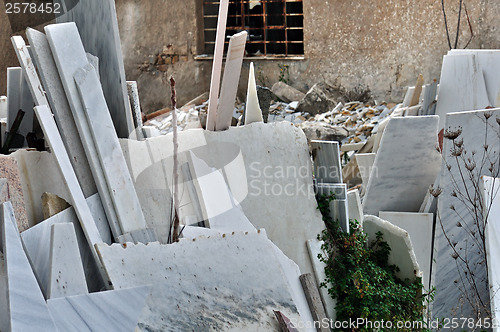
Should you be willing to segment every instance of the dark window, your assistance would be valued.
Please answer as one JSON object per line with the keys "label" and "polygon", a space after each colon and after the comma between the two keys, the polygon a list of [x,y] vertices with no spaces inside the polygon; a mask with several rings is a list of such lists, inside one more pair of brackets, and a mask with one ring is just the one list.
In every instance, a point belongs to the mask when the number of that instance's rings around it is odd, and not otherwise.
{"label": "dark window", "polygon": [[[246,47],[246,56],[265,56],[280,55],[291,56],[304,54],[303,33],[303,7],[302,0],[230,0],[229,5],[226,32],[226,51],[229,37],[245,29],[249,35]],[[214,53],[219,1],[215,0],[203,0],[205,53],[210,54]]]}

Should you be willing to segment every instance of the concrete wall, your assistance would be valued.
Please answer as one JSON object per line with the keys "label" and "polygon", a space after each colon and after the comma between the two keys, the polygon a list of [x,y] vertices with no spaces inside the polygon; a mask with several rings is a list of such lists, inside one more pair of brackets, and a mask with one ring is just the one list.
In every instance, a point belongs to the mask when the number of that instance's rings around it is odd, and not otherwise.
{"label": "concrete wall", "polygon": [[[439,78],[442,56],[448,51],[448,47],[440,1],[432,0],[411,1],[407,0],[367,0],[360,2],[341,0],[304,0],[304,25],[305,55],[303,60],[255,60],[257,81],[260,85],[270,86],[280,78],[280,65],[288,65],[289,76],[285,76],[289,84],[304,92],[317,82],[322,81],[349,89],[359,86],[369,86],[377,100],[400,101],[406,87],[414,84],[419,73],[423,73],[426,83]],[[127,80],[138,80],[140,98],[144,111],[149,112],[171,105],[168,79],[172,74],[177,82],[178,105],[182,104],[208,90],[211,70],[211,61],[193,59],[203,52],[202,0],[116,0],[116,4]],[[468,48],[500,48],[500,2],[493,0],[468,0],[466,4],[474,36]],[[5,67],[17,64],[8,39],[11,33],[1,11],[0,16],[0,94],[5,94]],[[446,0],[446,6],[451,38],[454,43],[459,0]],[[459,49],[465,45],[470,36],[466,17],[463,10],[459,40]],[[240,82],[239,95],[241,99],[245,98],[249,61],[245,59]]]}

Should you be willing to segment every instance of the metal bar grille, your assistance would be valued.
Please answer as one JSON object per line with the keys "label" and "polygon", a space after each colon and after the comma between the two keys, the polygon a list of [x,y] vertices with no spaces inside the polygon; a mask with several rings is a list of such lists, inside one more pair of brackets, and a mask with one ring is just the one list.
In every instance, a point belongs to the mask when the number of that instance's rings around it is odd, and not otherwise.
{"label": "metal bar grille", "polygon": [[[229,37],[236,33],[244,30],[248,31],[249,37],[246,48],[246,56],[267,56],[274,55],[295,56],[304,54],[303,31],[303,7],[302,0],[230,0],[229,5],[229,11],[227,20],[225,50],[229,42]],[[204,36],[205,53],[213,54],[215,43],[215,39],[219,1],[211,0],[203,0]]]}

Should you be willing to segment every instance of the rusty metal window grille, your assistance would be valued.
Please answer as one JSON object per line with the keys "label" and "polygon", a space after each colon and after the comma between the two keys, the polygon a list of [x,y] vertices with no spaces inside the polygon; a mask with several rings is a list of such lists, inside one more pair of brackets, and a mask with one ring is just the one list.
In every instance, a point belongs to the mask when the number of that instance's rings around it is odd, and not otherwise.
{"label": "rusty metal window grille", "polygon": [[[304,54],[303,31],[303,5],[302,0],[231,0],[229,4],[227,21],[225,51],[228,45],[229,37],[245,29],[249,35],[246,47],[246,56],[299,56]],[[203,5],[204,31],[204,39],[205,53],[210,54],[214,53],[219,0],[204,0]]]}

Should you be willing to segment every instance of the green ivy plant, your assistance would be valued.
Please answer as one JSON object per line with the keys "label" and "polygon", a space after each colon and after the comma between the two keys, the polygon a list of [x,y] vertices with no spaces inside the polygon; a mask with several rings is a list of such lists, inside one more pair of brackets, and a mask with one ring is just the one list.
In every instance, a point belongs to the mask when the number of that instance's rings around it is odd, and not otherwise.
{"label": "green ivy plant", "polygon": [[[338,321],[347,321],[362,318],[374,322],[383,320],[394,322],[394,331],[403,329],[396,329],[396,322],[421,322],[424,327],[424,302],[429,295],[420,296],[423,285],[420,277],[414,282],[399,279],[395,274],[399,269],[397,266],[388,264],[388,259],[391,249],[387,242],[383,241],[383,233],[377,232],[375,241],[368,243],[367,236],[362,230],[357,221],[350,221],[350,233],[343,232],[338,221],[330,219],[329,203],[335,198],[333,194],[329,196],[323,196],[318,199],[318,208],[322,214],[327,228],[317,237],[324,242],[322,249],[324,254],[320,254],[318,258],[326,264],[325,270],[327,279],[320,286],[327,287],[330,295],[337,300],[336,311]],[[358,331],[369,331],[365,327]],[[431,331],[424,328],[420,331]],[[412,327],[412,331],[418,330]]]}

